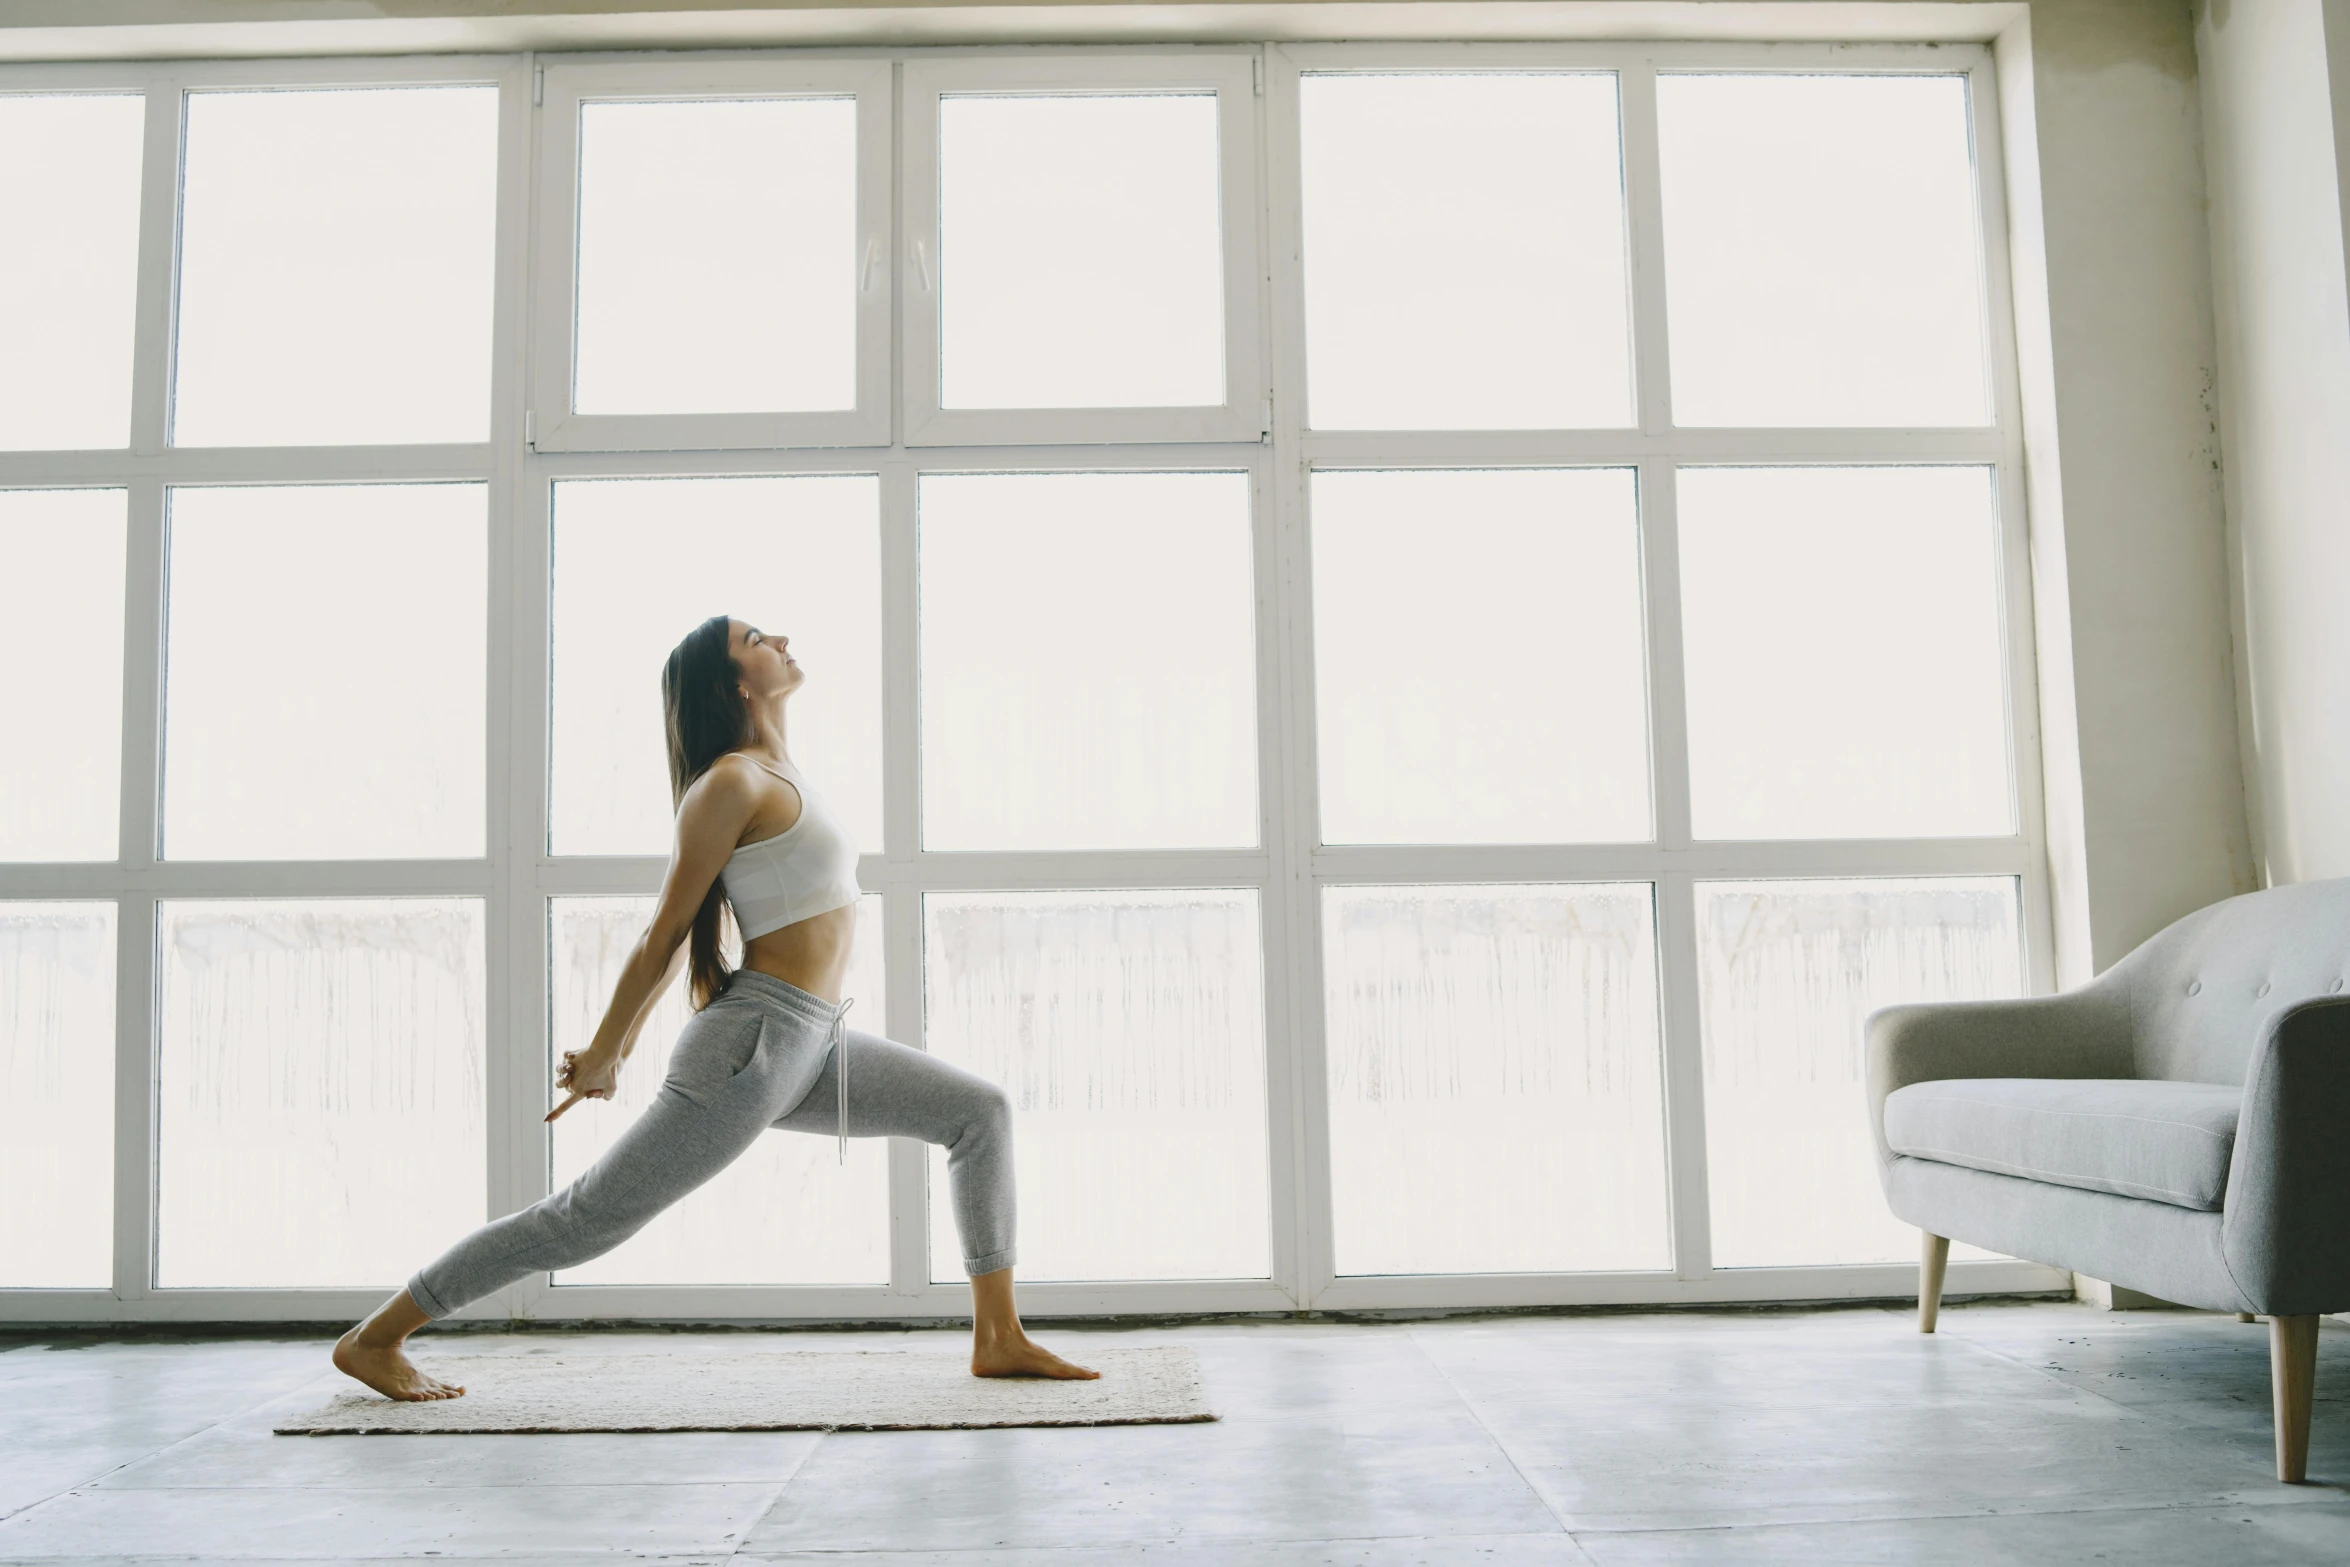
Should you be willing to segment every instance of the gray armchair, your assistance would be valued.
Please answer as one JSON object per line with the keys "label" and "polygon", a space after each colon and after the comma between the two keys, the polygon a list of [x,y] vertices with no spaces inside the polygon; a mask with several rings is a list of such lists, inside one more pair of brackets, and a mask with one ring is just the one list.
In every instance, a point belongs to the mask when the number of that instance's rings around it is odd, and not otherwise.
{"label": "gray armchair", "polygon": [[2009,1001],[1892,1006],[1866,1020],[1869,1093],[1883,1188],[1894,1214],[1923,1231],[1919,1329],[1933,1332],[1950,1239],[2068,1269],[2186,1306],[2269,1317],[2279,1480],[2304,1479],[2319,1315],[2350,1307],[2350,878],[2289,886],[2230,899],[2172,924],[2086,987],[2056,996]]}

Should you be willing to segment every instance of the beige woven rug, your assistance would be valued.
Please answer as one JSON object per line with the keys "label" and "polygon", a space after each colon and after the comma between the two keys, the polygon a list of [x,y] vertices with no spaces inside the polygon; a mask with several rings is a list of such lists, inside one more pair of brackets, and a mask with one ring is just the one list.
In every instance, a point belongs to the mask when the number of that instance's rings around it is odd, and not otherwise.
{"label": "beige woven rug", "polygon": [[1083,1359],[1102,1373],[1099,1380],[984,1379],[972,1376],[962,1355],[916,1352],[803,1351],[726,1354],[419,1356],[423,1370],[468,1389],[464,1397],[403,1404],[359,1388],[344,1392],[309,1414],[275,1426],[279,1434],[618,1432],[798,1429],[883,1430],[1198,1422],[1212,1420],[1194,1351],[1180,1346],[1089,1350]]}

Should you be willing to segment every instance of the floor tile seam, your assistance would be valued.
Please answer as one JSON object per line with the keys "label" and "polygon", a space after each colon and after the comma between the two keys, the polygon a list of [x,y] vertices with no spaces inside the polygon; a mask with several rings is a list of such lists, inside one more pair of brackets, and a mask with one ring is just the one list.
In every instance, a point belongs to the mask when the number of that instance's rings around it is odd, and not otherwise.
{"label": "floor tile seam", "polygon": [[807,1558],[852,1561],[860,1557],[969,1556],[1016,1551],[1026,1557],[1045,1558],[1051,1555],[1191,1546],[1213,1551],[1261,1545],[1363,1545],[1418,1541],[1437,1543],[1460,1541],[1558,1540],[1566,1537],[1565,1531],[1488,1529],[1446,1533],[1412,1532],[1400,1534],[1323,1534],[1169,1535],[1069,1544],[850,1547],[828,1548],[817,1546],[736,1551],[736,1558],[747,1564],[784,1563]]}
{"label": "floor tile seam", "polygon": [[[1613,1400],[1651,1403],[1685,1401],[1711,1409],[1740,1410],[1797,1407],[1807,1411],[1883,1409],[1895,1393],[1882,1391],[1869,1395],[1813,1395],[1807,1388],[1795,1386],[1776,1392],[1737,1392],[1733,1397],[1718,1389],[1627,1388],[1610,1390],[1602,1396]],[[1988,1393],[1950,1398],[1946,1394],[1929,1391],[1916,1396],[1959,1407],[1979,1405],[2003,1408],[2018,1407],[2018,1398]],[[1551,1400],[1530,1394],[1475,1395],[1479,1406],[1498,1410],[1545,1406]],[[2035,1395],[2030,1402],[2059,1406],[2065,1401],[2056,1395],[2074,1390],[2060,1382],[2046,1395]],[[1294,1418],[1290,1417],[1226,1417],[1231,1418]]]}
{"label": "floor tile seam", "polygon": [[[1430,1369],[1452,1393],[1480,1431],[1509,1465],[1519,1482],[1558,1526],[1559,1533],[1572,1541],[1571,1529],[1542,1488],[1534,1484],[1516,1456],[1491,1428],[1474,1402],[1428,1350],[1415,1328],[1407,1327],[1404,1335]],[[1589,1557],[1577,1544],[1576,1553]]]}
{"label": "floor tile seam", "polygon": [[2350,1506],[2350,1495],[2309,1494],[2308,1488],[2278,1487],[2280,1491],[2297,1491],[2301,1493],[2271,1497],[2255,1493],[2206,1494],[2186,1499],[2166,1501],[2150,1494],[2147,1499],[2099,1505],[2013,1506],[1913,1512],[1893,1511],[1841,1518],[1783,1519],[1696,1524],[1674,1523],[1617,1526],[1579,1525],[1569,1529],[1571,1535],[1613,1537],[1661,1534],[1690,1534],[1911,1523],[1958,1522],[1981,1519],[2089,1516],[2111,1513],[2166,1513],[2201,1510],[2230,1510],[2245,1507]]}
{"label": "floor tile seam", "polygon": [[297,1493],[331,1491],[339,1494],[408,1496],[527,1492],[592,1488],[606,1492],[644,1492],[689,1489],[763,1489],[784,1484],[768,1477],[759,1479],[650,1481],[628,1480],[521,1480],[499,1483],[424,1483],[390,1484],[327,1480],[250,1484],[211,1484],[199,1483],[101,1486],[95,1481],[82,1481],[67,1490],[102,1490],[110,1496],[153,1495],[172,1493]]}
{"label": "floor tile seam", "polygon": [[[676,1554],[670,1559],[684,1561],[703,1561],[713,1558],[728,1562],[736,1561],[745,1545],[768,1516],[779,1506],[789,1479],[773,1483],[773,1489],[754,1515],[747,1517],[731,1533],[726,1542],[715,1550]],[[805,1466],[806,1454],[793,1468],[794,1477]],[[653,1567],[659,1567],[660,1558],[652,1558]],[[811,1454],[818,1444],[809,1444]]]}
{"label": "floor tile seam", "polygon": [[796,1556],[853,1557],[862,1556],[959,1556],[1014,1552],[1040,1555],[1050,1552],[1096,1552],[1183,1547],[1213,1553],[1251,1545],[1382,1545],[1415,1541],[1443,1542],[1486,1539],[1569,1540],[1567,1529],[1465,1528],[1434,1533],[1425,1527],[1402,1527],[1395,1531],[1351,1534],[1282,1532],[1276,1525],[1252,1529],[1236,1528],[1232,1532],[1189,1530],[1179,1533],[1108,1537],[1068,1543],[1010,1543],[828,1547],[818,1545],[764,1546],[748,1539],[739,1552],[747,1561],[756,1562]]}
{"label": "floor tile seam", "polygon": [[[2088,1395],[2115,1409],[2131,1413],[2145,1413],[2146,1406],[2133,1404],[2118,1398],[2103,1390],[2059,1373],[2045,1365],[2029,1363],[2015,1354],[1961,1334],[1952,1334],[1952,1338],[1987,1356],[2026,1371],[2051,1384]],[[2170,1423],[2176,1426],[2185,1424],[2174,1419]]]}
{"label": "floor tile seam", "polygon": [[[1431,1364],[1483,1425],[1485,1408],[1541,1407],[1543,1400],[1533,1395],[1486,1397],[1466,1393],[1433,1356],[1427,1356]],[[1951,1335],[1949,1339],[1971,1350],[1978,1350],[1994,1360],[2008,1363],[2035,1374],[2037,1380],[2048,1384],[2053,1392],[2095,1391],[2078,1388],[2073,1384],[2038,1367],[2030,1366],[1958,1335]],[[1834,1405],[1850,1404],[1854,1408],[1881,1408],[1883,1397],[1856,1397],[1828,1401]],[[1768,1393],[1753,1395],[1759,1404],[1776,1404],[1779,1400]],[[2118,1408],[2134,1408],[2104,1394],[2096,1394],[2101,1400]],[[1691,1389],[1683,1397],[1706,1397],[1708,1390]],[[1987,1394],[1984,1401],[1997,1401]],[[1818,1407],[1817,1400],[1805,1407]]]}
{"label": "floor tile seam", "polygon": [[[81,1486],[98,1487],[109,1477],[125,1469],[160,1458],[181,1446],[203,1437],[276,1401],[292,1397],[310,1383],[322,1380],[325,1372],[311,1375],[302,1385],[263,1397],[242,1408],[231,1411],[212,1421],[77,1484],[72,1490]],[[113,1487],[112,1490],[151,1489],[180,1489],[168,1487]],[[59,1492],[38,1505],[44,1505],[65,1492]]]}
{"label": "floor tile seam", "polygon": [[73,1482],[21,1507],[0,1512],[0,1527],[85,1488],[94,1489],[100,1487],[107,1478],[137,1464],[146,1462],[181,1442],[203,1433],[195,1432],[157,1449],[121,1461],[87,1478]]}
{"label": "floor tile seam", "polygon": [[734,1559],[728,1550],[705,1550],[645,1555],[630,1547],[619,1546],[608,1549],[593,1547],[550,1554],[455,1554],[387,1556],[190,1556],[184,1553],[118,1552],[8,1557],[3,1567],[90,1567],[93,1562],[111,1563],[126,1562],[169,1564],[173,1567],[333,1567],[452,1567],[461,1563],[497,1562],[502,1567],[573,1567],[582,1560],[608,1558],[637,1567],[685,1567]]}

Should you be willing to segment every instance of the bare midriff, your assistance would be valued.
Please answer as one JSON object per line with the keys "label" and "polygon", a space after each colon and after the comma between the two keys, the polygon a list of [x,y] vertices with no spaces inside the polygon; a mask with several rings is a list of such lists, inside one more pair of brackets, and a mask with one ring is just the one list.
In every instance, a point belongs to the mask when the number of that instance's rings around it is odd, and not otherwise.
{"label": "bare midriff", "polygon": [[834,1005],[839,1003],[853,944],[857,907],[848,905],[792,923],[747,942],[741,966],[783,980]]}

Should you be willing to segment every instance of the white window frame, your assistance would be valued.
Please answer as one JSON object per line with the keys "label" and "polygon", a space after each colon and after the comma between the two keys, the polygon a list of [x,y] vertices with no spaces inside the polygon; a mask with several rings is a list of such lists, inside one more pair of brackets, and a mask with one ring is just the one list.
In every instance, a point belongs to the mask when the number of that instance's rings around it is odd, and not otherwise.
{"label": "white window frame", "polygon": [[[903,392],[908,446],[1059,442],[1222,442],[1260,440],[1268,427],[1262,342],[1263,272],[1259,246],[1258,60],[1254,50],[982,56],[916,60],[906,64],[903,156],[905,333]],[[939,102],[944,95],[1028,93],[1091,96],[1207,92],[1217,95],[1223,232],[1226,396],[1221,405],[1188,408],[1018,409],[947,409],[940,407],[940,297]]]}
{"label": "white window frame", "polygon": [[[1305,1299],[1329,1309],[1790,1298],[1856,1293],[1865,1278],[1886,1294],[1915,1288],[1907,1264],[1716,1268],[1712,1263],[1695,904],[1699,881],[1988,874],[2017,880],[2027,993],[2053,988],[2022,449],[1996,93],[1989,48],[1976,45],[1653,44],[1394,45],[1272,45],[1268,81],[1276,299],[1274,449],[1287,557],[1310,561],[1309,483],[1316,469],[1634,467],[1637,471],[1648,677],[1654,841],[1629,845],[1338,846],[1319,842],[1309,566],[1283,585],[1293,599],[1290,704],[1294,796],[1286,819],[1290,853],[1312,867],[1314,908],[1296,907],[1297,988],[1321,995],[1320,887],[1337,884],[1562,883],[1645,879],[1656,886],[1671,1272],[1354,1277],[1336,1272],[1328,1181],[1327,1050],[1318,1003],[1301,1014],[1299,1052],[1305,1067]],[[1992,469],[1996,486],[2014,833],[1974,839],[1724,841],[1695,839],[1691,825],[1675,503],[1677,469],[1691,465],[1958,463]],[[1306,423],[1302,205],[1298,149],[1300,76],[1312,72],[1597,71],[1617,74],[1624,158],[1637,425],[1627,429],[1544,431],[1321,431]],[[1960,429],[1681,428],[1671,418],[1655,80],[1660,73],[1705,71],[1959,75],[1969,80],[1994,422]],[[2032,1263],[1970,1261],[1977,1289],[2058,1288],[2061,1275]]]}
{"label": "white window frame", "polygon": [[[507,1192],[497,1173],[511,1155],[522,1108],[499,1075],[513,1048],[510,1013],[496,1002],[515,987],[505,920],[504,803],[510,784],[508,649],[501,639],[503,607],[517,595],[507,552],[514,481],[522,471],[523,185],[531,135],[528,60],[520,56],[447,56],[0,66],[0,93],[132,91],[145,94],[131,432],[127,446],[94,451],[0,453],[0,488],[119,487],[129,490],[119,848],[111,861],[0,865],[0,899],[107,899],[117,904],[113,1282],[108,1289],[0,1289],[0,1322],[298,1320],[341,1315],[382,1290],[159,1288],[155,1282],[159,1022],[158,903],[169,900],[427,895],[479,899],[485,906],[487,1008],[483,1046],[487,1070],[485,1210],[494,1214]],[[211,484],[486,482],[488,522],[484,812],[488,854],[475,860],[167,861],[160,852],[167,495],[170,489]],[[168,441],[176,339],[176,282],[187,93],[218,90],[293,90],[427,85],[494,86],[499,92],[489,440],[466,444],[175,448]]]}
{"label": "white window frame", "polygon": [[[878,473],[881,481],[885,838],[860,860],[861,885],[884,898],[888,1034],[921,1040],[923,893],[961,889],[1224,886],[1257,888],[1263,917],[1271,1262],[1265,1279],[1024,1284],[1029,1314],[1485,1307],[1890,1296],[1915,1288],[1909,1263],[1719,1270],[1710,1261],[1693,889],[1703,879],[1960,874],[2014,876],[2022,889],[2027,990],[2053,988],[2021,435],[1995,84],[1982,46],[1625,43],[826,51],[550,60],[546,107],[533,107],[539,62],[531,56],[0,66],[0,92],[147,92],[131,443],[109,451],[0,453],[0,488],[121,487],[129,491],[120,850],[112,862],[0,865],[0,898],[116,902],[115,1285],[105,1290],[0,1290],[0,1322],[356,1318],[399,1281],[364,1290],[154,1288],[156,901],[166,898],[431,894],[482,898],[488,905],[485,1216],[517,1210],[548,1190],[548,898],[565,893],[650,893],[664,868],[659,856],[555,857],[548,850],[551,484],[572,477]],[[897,414],[844,448],[781,428],[731,450],[695,415],[667,434],[654,427],[528,431],[538,361],[525,301],[570,339],[569,221],[531,207],[576,181],[551,147],[564,91],[678,95],[680,82],[832,81],[903,76],[886,167],[900,211],[880,210],[902,272],[918,206],[935,229],[935,183],[912,178],[940,90],[1041,90],[1215,80],[1225,126],[1229,401],[1223,410],[917,411],[906,387],[935,383],[935,308],[880,284],[906,352],[880,351]],[[1333,1270],[1322,1003],[1321,889],[1332,884],[1652,881],[1656,885],[1673,1266],[1669,1271],[1341,1278]],[[927,852],[920,847],[915,497],[922,472],[1246,470],[1252,474],[1261,842],[1255,849],[1072,853]],[[1656,839],[1601,845],[1333,846],[1318,841],[1308,483],[1314,468],[1633,466],[1639,476]],[[165,489],[176,484],[453,480],[489,482],[487,856],[477,860],[204,863],[158,859]],[[1690,833],[1673,497],[1677,465],[1758,462],[1966,462],[1996,471],[2017,832],[1982,840],[1697,842]],[[1296,78],[1311,69],[1615,71],[1624,118],[1638,427],[1623,430],[1324,432],[1305,427]],[[165,443],[184,90],[494,81],[501,89],[491,440],[462,446],[178,450]],[[1910,71],[1971,77],[1997,423],[1968,430],[1677,429],[1668,416],[1653,87],[1658,70]],[[963,1286],[929,1282],[926,1153],[904,1141],[891,1145],[891,1283],[878,1286],[558,1286],[538,1275],[467,1309],[469,1318],[924,1319],[968,1313]],[[2062,1273],[2012,1261],[1954,1261],[1952,1290],[2063,1289]]]}
{"label": "white window frame", "polygon": [[[531,424],[534,447],[540,451],[637,450],[875,446],[889,442],[892,296],[890,253],[892,69],[885,61],[761,59],[618,65],[549,64],[539,69],[540,129]],[[575,411],[579,130],[583,105],[594,102],[819,98],[854,98],[856,119],[857,262],[854,407],[834,412],[583,414]]]}

